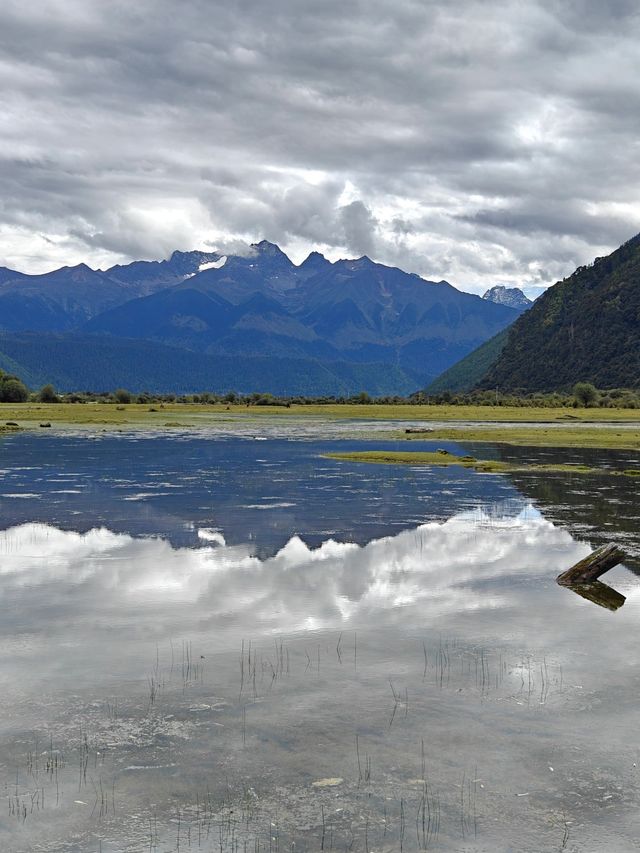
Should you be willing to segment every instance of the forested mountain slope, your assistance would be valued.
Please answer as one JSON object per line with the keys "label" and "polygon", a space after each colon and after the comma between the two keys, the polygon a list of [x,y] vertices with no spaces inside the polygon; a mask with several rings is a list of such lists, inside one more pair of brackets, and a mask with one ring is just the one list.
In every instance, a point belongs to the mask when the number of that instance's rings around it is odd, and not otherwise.
{"label": "forested mountain slope", "polygon": [[593,264],[579,268],[569,277],[551,287],[538,298],[530,309],[520,316],[509,330],[506,344],[493,365],[479,383],[479,387],[498,387],[504,390],[540,391],[569,390],[577,381],[588,381],[601,388],[636,387],[640,386],[640,235],[637,235],[608,256],[596,259]]}

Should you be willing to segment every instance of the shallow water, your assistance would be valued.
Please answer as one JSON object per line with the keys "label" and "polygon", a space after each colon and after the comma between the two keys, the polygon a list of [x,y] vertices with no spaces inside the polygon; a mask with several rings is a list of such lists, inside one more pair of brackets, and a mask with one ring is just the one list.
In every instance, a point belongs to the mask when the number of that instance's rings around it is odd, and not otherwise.
{"label": "shallow water", "polygon": [[[463,470],[351,464],[320,457],[337,443],[319,429],[300,440],[264,430],[263,441],[232,435],[103,436],[98,442],[74,435],[15,435],[0,442],[0,720],[0,780],[6,804],[0,820],[0,849],[10,851],[287,851],[291,850],[620,851],[635,849],[640,838],[637,727],[639,581],[626,565],[609,572],[607,582],[627,598],[615,613],[554,584],[555,576],[604,539],[621,540],[630,554],[638,553],[633,480],[562,475],[512,478]],[[487,447],[486,453],[534,457],[552,452]],[[633,457],[584,452],[585,457],[614,465]],[[341,441],[340,449],[394,446],[388,442]]]}

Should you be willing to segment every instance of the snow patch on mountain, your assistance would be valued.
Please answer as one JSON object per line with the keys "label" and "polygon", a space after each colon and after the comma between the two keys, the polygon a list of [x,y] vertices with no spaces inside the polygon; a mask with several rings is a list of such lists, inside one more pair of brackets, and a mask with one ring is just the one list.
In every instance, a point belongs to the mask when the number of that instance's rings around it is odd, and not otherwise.
{"label": "snow patch on mountain", "polygon": [[219,269],[223,267],[227,261],[227,256],[223,256],[217,260],[207,263],[203,263],[199,265],[199,272],[211,269]]}

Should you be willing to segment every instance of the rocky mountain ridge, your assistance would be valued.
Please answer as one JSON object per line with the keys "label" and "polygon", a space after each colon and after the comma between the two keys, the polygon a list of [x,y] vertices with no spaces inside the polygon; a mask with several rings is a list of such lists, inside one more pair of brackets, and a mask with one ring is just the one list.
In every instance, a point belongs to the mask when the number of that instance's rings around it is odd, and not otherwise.
{"label": "rocky mountain ridge", "polygon": [[[418,388],[516,319],[516,310],[458,290],[445,281],[433,282],[364,257],[331,262],[315,251],[301,265],[295,265],[277,245],[262,240],[243,255],[226,255],[216,252],[175,252],[165,261],[138,261],[101,271],[80,264],[35,277],[0,269],[0,330],[10,333],[35,332],[78,336],[79,359],[88,336],[110,337],[112,349],[119,340],[138,340],[218,358],[250,358],[311,361],[336,372],[335,364],[368,366],[360,375],[399,371],[400,386]],[[388,386],[377,379],[370,387]]]}
{"label": "rocky mountain ridge", "polygon": [[497,304],[506,305],[520,312],[528,309],[534,303],[518,288],[509,288],[505,286],[496,285],[485,292],[482,298],[493,302]]}

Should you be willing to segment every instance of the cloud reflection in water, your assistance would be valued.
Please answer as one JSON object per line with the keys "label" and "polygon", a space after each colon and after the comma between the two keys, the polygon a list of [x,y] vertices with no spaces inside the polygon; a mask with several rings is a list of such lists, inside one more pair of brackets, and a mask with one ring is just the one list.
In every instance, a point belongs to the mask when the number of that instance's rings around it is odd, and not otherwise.
{"label": "cloud reflection in water", "polygon": [[[64,630],[80,619],[84,623],[107,619],[122,626],[150,619],[172,623],[187,604],[191,618],[205,619],[223,630],[233,627],[255,634],[337,629],[375,620],[395,621],[397,608],[423,607],[431,616],[507,605],[508,587],[495,582],[508,575],[551,575],[588,554],[589,548],[543,518],[529,506],[510,516],[497,517],[481,511],[456,515],[443,523],[431,522],[393,536],[376,539],[364,546],[327,540],[317,548],[310,548],[296,535],[272,557],[263,560],[251,553],[251,546],[225,546],[222,534],[212,537],[208,530],[202,538],[206,545],[197,549],[175,548],[161,538],[136,539],[101,528],[82,534],[42,524],[23,524],[0,533],[0,589],[3,601],[11,604],[12,618],[3,620],[4,630],[16,630],[16,620],[23,620],[22,629],[35,630],[29,615],[37,612],[37,631],[52,631],[65,613]],[[491,582],[491,590],[479,595],[474,585]]]}

